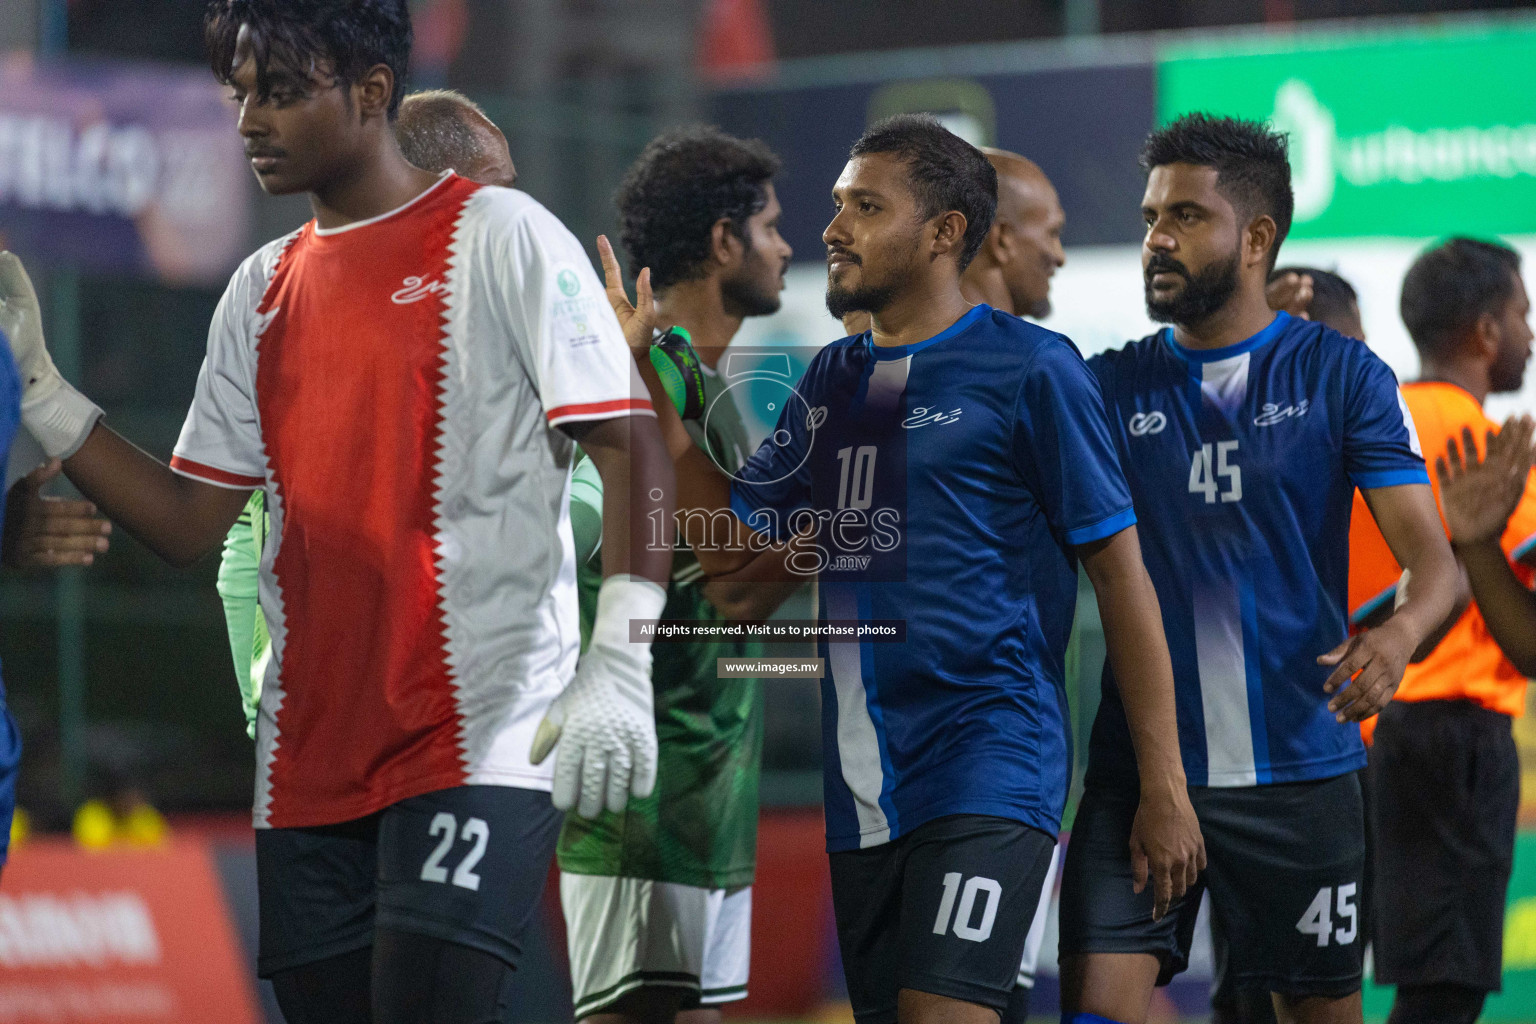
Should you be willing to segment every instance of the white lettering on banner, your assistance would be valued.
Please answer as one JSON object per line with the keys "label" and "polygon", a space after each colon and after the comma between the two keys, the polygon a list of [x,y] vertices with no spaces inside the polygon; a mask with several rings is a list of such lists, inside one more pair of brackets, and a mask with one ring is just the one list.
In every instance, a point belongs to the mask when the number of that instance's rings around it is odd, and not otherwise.
{"label": "white lettering on banner", "polygon": [[162,179],[162,151],[156,136],[143,126],[96,123],[79,130],[67,119],[0,112],[0,203],[10,202],[25,208],[134,217],[154,201]]}
{"label": "white lettering on banner", "polygon": [[67,895],[29,894],[16,897],[0,894],[0,967],[104,967],[114,964],[141,965],[159,963],[162,948],[150,911],[138,894],[132,892],[74,893]]}
{"label": "white lettering on banner", "polygon": [[163,986],[152,983],[113,983],[83,984],[76,982],[62,982],[54,985],[16,984],[0,981],[0,1022],[48,1021],[53,1022],[95,1022],[107,1018],[141,1017],[147,1020],[164,1020],[177,1011],[177,1003],[174,993]]}
{"label": "white lettering on banner", "polygon": [[1334,197],[1336,179],[1341,177],[1352,186],[1367,187],[1389,182],[1415,184],[1420,182],[1536,176],[1536,123],[1481,127],[1469,125],[1438,127],[1420,131],[1397,125],[1353,137],[1339,138],[1334,113],[1320,101],[1307,82],[1294,78],[1284,81],[1277,90],[1272,121],[1277,128],[1290,133],[1296,221],[1310,221],[1325,212]]}

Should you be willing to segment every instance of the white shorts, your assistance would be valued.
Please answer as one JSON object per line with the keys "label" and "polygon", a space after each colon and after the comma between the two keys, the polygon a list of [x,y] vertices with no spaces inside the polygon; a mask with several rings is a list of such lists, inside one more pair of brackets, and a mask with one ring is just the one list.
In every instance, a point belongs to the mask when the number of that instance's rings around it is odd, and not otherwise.
{"label": "white shorts", "polygon": [[683,1008],[742,1000],[747,994],[750,953],[751,888],[712,889],[634,878],[562,873],[559,885],[566,924],[576,1021],[607,1009],[622,996],[645,985],[689,989]]}
{"label": "white shorts", "polygon": [[1056,880],[1059,869],[1061,849],[1059,843],[1055,849],[1043,884],[1041,896],[1027,939],[1016,985],[1028,988],[1034,988],[1036,970]]}

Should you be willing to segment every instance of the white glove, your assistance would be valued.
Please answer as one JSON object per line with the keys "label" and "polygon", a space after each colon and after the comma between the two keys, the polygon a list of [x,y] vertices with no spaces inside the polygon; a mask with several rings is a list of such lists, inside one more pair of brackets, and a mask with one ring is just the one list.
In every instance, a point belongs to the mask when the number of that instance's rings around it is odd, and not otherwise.
{"label": "white glove", "polygon": [[617,575],[604,578],[598,596],[590,646],[577,667],[575,678],[553,702],[538,727],[530,753],[532,764],[542,763],[559,740],[551,801],[560,810],[575,808],[583,818],[595,818],[605,806],[610,812],[623,812],[629,797],[644,798],[653,791],[657,772],[657,743],[653,704],[650,643],[630,643],[630,619],[658,620],[667,596],[662,585],[637,577]]}
{"label": "white glove", "polygon": [[44,341],[40,309],[32,284],[19,258],[12,253],[0,251],[0,329],[7,337],[23,383],[22,421],[49,457],[66,458],[74,454],[85,441],[102,410],[66,382],[52,362]]}

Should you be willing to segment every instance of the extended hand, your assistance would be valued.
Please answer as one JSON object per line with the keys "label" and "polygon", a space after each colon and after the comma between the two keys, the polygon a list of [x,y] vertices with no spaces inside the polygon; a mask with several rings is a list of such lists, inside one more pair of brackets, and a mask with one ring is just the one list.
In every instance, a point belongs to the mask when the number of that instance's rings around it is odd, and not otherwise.
{"label": "extended hand", "polygon": [[1436,458],[1435,465],[1441,488],[1440,497],[1443,514],[1453,543],[1470,544],[1499,539],[1523,495],[1532,463],[1532,439],[1536,424],[1529,415],[1510,418],[1499,433],[1487,432],[1486,458],[1479,461],[1474,435],[1469,428],[1463,428],[1464,459],[1454,436],[1448,440],[1446,454]]}
{"label": "extended hand", "polygon": [[52,460],[17,482],[8,496],[3,539],[0,543],[4,564],[17,570],[92,564],[95,554],[108,550],[111,524],[97,515],[95,506],[87,501],[43,496],[40,489],[61,472],[62,463]]}
{"label": "extended hand", "polygon": [[1198,820],[1189,801],[1186,788],[1181,782],[1152,792],[1144,785],[1130,836],[1130,849],[1136,894],[1143,891],[1150,876],[1154,889],[1153,920],[1161,919],[1167,912],[1173,901],[1182,896],[1196,881],[1206,866],[1206,853]]}
{"label": "extended hand", "polygon": [[[1417,643],[1398,620],[1388,619],[1383,625],[1356,634],[1317,659],[1318,664],[1335,667],[1323,686],[1325,693],[1335,694],[1327,706],[1338,722],[1361,721],[1377,713],[1389,703],[1400,683]],[[1345,687],[1352,676],[1355,680]]]}
{"label": "extended hand", "polygon": [[655,309],[649,268],[641,269],[636,280],[636,301],[631,303],[625,290],[619,265],[610,242],[605,235],[598,235],[597,243],[604,274],[606,294],[624,332],[631,351],[640,356],[648,356],[654,333]]}
{"label": "extended hand", "polygon": [[1266,285],[1266,299],[1270,308],[1278,311],[1282,310],[1301,319],[1309,319],[1309,308],[1314,296],[1314,286],[1312,277],[1291,271],[1280,275]]}
{"label": "extended hand", "polygon": [[45,344],[40,307],[34,288],[19,257],[7,251],[0,251],[0,329],[7,338],[22,381],[22,422],[50,457],[69,457],[81,446],[102,411],[68,384],[54,366]]}

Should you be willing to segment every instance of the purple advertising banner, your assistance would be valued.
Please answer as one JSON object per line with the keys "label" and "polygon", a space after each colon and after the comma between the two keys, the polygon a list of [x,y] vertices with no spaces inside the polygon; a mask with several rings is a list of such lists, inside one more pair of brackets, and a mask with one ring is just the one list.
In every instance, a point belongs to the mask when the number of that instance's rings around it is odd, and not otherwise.
{"label": "purple advertising banner", "polygon": [[170,283],[220,283],[249,248],[250,176],[235,127],[235,113],[208,72],[143,64],[41,61],[26,53],[0,54],[0,248],[10,248],[30,262],[151,278]]}

